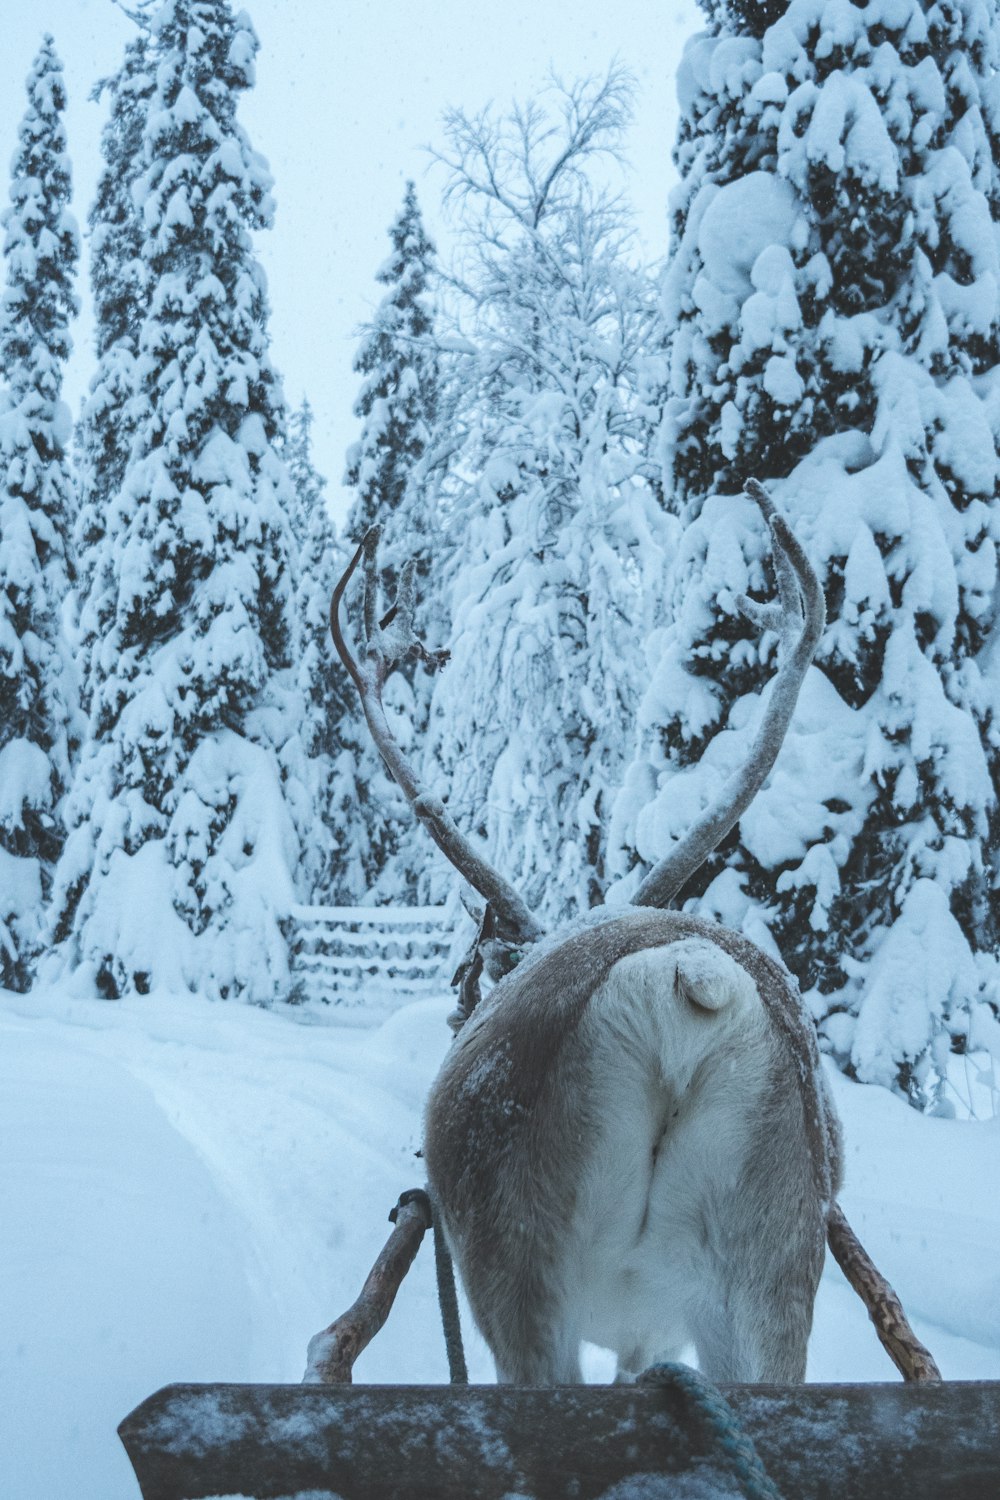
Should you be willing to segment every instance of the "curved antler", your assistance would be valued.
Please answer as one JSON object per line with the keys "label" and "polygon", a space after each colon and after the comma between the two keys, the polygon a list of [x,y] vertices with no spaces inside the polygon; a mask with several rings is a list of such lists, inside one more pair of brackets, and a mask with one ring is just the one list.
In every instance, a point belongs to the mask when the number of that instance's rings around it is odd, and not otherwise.
{"label": "curved antler", "polygon": [[782,660],[768,705],[746,764],[727,781],[715,803],[703,813],[688,832],[646,876],[633,898],[634,905],[665,907],[732,829],[771,771],[791,719],[804,676],[815,654],[825,623],[825,605],[820,581],[798,542],[758,481],[749,479],[744,491],[759,507],[770,529],[778,588],[778,603],[764,606],[741,595],[737,602],[743,613],[762,629],[774,629],[779,635]]}
{"label": "curved antler", "polygon": [[[378,617],[378,574],[376,558],[381,529],[377,525],[368,530],[331,596],[330,629],[338,652],[357,689],[369,728],[385,766],[442,853],[494,911],[504,940],[518,944],[536,942],[544,932],[516,891],[465,837],[441,800],[426,791],[393,734],[385,714],[380,692],[387,678],[401,661],[415,654],[432,666],[441,665],[449,657],[447,651],[428,652],[413,631],[415,563],[410,559],[401,571],[396,602],[380,621]],[[341,627],[339,615],[342,598],[362,557],[364,557],[363,661],[359,663]]]}

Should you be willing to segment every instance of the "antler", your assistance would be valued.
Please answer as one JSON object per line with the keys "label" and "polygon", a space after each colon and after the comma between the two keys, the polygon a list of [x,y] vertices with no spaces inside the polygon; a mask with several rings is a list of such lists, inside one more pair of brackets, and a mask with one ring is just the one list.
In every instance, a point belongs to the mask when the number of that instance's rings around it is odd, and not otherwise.
{"label": "antler", "polygon": [[644,879],[632,900],[635,905],[665,907],[732,829],[770,773],[790,722],[804,676],[815,654],[825,623],[825,607],[821,584],[802,548],[758,481],[749,479],[744,493],[756,502],[769,526],[778,585],[778,603],[764,606],[742,595],[736,600],[742,612],[760,628],[778,632],[782,661],[764,717],[746,764],[728,780],[716,801]]}
{"label": "antler", "polygon": [[[409,560],[401,571],[395,604],[382,619],[378,619],[378,573],[376,559],[381,528],[370,527],[333,592],[330,615],[331,633],[339,654],[357,688],[367,723],[382,760],[417,816],[443,854],[494,911],[504,941],[525,945],[537,941],[544,932],[519,895],[462,833],[441,800],[426,791],[390,729],[381,699],[381,690],[388,676],[404,659],[415,654],[433,666],[447,660],[448,652],[429,653],[415,635],[413,627],[415,561]],[[356,658],[342,630],[339,615],[341,601],[362,556],[364,560],[364,593],[363,608],[364,650],[361,664]]]}

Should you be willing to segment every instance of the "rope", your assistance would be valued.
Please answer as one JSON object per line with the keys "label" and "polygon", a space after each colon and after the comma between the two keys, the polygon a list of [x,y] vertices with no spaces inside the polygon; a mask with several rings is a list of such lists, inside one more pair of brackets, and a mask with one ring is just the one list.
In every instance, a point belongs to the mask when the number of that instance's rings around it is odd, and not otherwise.
{"label": "rope", "polygon": [[445,1238],[437,1206],[432,1200],[432,1224],[438,1297],[448,1361],[450,1383],[458,1385],[468,1385],[468,1375],[464,1352],[452,1257]]}
{"label": "rope", "polygon": [[699,1416],[712,1442],[713,1449],[724,1457],[731,1472],[740,1485],[746,1500],[782,1500],[779,1492],[767,1474],[751,1438],[718,1388],[695,1370],[683,1364],[663,1363],[652,1366],[640,1376],[640,1383],[679,1390]]}

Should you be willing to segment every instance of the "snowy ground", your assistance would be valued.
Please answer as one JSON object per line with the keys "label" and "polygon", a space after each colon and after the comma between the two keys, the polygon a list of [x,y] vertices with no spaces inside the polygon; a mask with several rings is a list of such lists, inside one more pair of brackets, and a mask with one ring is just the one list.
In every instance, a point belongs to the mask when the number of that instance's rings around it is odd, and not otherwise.
{"label": "snowy ground", "polygon": [[[417,1146],[421,1100],[448,1042],[447,999],[410,1005],[373,1030],[335,1024],[332,1016],[267,1012],[184,997],[105,1003],[3,994],[0,1003],[0,1483],[5,1500],[135,1500],[139,1493],[114,1428],[141,1398],[169,1381],[298,1381],[308,1338],[350,1303],[388,1231],[386,1215],[401,1190],[421,1183]],[[948,1378],[1000,1378],[1000,1121],[970,1124],[920,1118],[882,1090],[852,1085],[838,1077],[834,1082],[849,1144],[845,1211],[893,1283]],[[427,1248],[404,1286],[390,1322],[356,1368],[359,1381],[440,1381],[447,1376]],[[809,1378],[823,1380],[894,1378],[861,1307],[835,1268],[828,1266],[820,1289]],[[467,1326],[471,1377],[492,1379],[490,1356]],[[604,1357],[594,1352],[592,1373],[608,1374]]]}

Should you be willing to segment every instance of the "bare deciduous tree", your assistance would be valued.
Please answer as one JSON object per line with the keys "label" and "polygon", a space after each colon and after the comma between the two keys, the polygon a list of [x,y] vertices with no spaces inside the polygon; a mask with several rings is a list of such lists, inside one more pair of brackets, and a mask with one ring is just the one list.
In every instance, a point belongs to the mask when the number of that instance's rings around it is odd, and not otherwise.
{"label": "bare deciduous tree", "polygon": [[[628,212],[613,191],[630,104],[631,82],[619,68],[605,77],[568,87],[555,83],[539,102],[471,118],[455,111],[446,121],[448,193],[464,229],[459,267],[451,281],[465,346],[458,356],[457,410],[447,432],[462,431],[462,444],[442,492],[457,521],[450,571],[453,671],[441,681],[435,699],[427,779],[447,785],[450,805],[485,839],[493,859],[550,922],[603,899],[606,882],[606,795],[620,780],[624,747],[615,726],[632,722],[643,685],[632,645],[670,525],[649,484],[637,371],[652,317],[653,281],[630,261]],[[593,180],[604,156],[603,190]]]}

